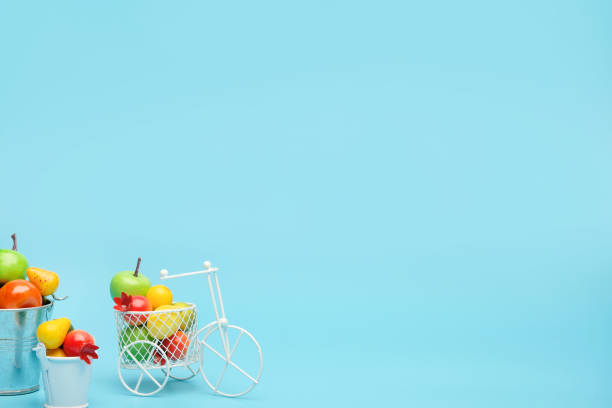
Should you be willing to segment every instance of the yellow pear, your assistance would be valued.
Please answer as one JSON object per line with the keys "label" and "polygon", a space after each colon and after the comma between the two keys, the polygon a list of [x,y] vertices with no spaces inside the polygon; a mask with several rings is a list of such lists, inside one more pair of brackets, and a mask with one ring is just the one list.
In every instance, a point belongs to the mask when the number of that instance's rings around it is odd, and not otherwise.
{"label": "yellow pear", "polygon": [[62,345],[67,334],[71,326],[70,320],[66,318],[57,318],[59,319],[50,320],[39,325],[36,333],[38,340],[44,344],[47,349],[57,349]]}
{"label": "yellow pear", "polygon": [[33,284],[38,288],[43,296],[48,296],[54,293],[57,288],[59,284],[59,279],[58,275],[54,272],[40,268],[34,267],[29,267],[26,271],[29,280]]}
{"label": "yellow pear", "polygon": [[161,340],[171,336],[177,331],[179,330],[180,324],[180,312],[169,312],[159,313],[157,312],[169,310],[178,309],[178,306],[168,305],[163,305],[154,310],[156,312],[150,314],[147,321],[147,327],[150,335],[156,339]]}
{"label": "yellow pear", "polygon": [[[179,311],[180,317],[180,329],[184,332],[193,326],[195,322],[195,317],[194,310],[185,310],[180,312]],[[180,308],[186,308],[191,306],[191,304],[183,302],[175,302],[171,305]]]}

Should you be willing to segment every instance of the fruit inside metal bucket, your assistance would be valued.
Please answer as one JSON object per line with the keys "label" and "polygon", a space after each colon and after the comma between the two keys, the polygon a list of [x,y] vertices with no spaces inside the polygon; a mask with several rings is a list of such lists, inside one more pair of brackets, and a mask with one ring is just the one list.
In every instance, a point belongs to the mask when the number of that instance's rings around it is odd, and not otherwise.
{"label": "fruit inside metal bucket", "polygon": [[48,320],[51,316],[54,304],[53,300],[43,299],[43,305],[35,308],[13,309],[0,309],[0,395],[12,395],[23,394],[39,390],[40,364],[32,349],[37,345],[36,330],[41,323]]}

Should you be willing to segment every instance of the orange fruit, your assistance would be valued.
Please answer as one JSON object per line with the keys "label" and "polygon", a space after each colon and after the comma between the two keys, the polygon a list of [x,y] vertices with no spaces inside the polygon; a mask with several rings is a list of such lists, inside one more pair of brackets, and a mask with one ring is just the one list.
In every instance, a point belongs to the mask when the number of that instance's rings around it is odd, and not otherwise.
{"label": "orange fruit", "polygon": [[29,281],[17,279],[6,283],[0,290],[0,309],[16,309],[23,308],[38,307],[42,305],[42,297],[39,289]]}
{"label": "orange fruit", "polygon": [[146,297],[149,301],[153,310],[156,310],[158,307],[171,304],[173,299],[172,292],[166,286],[162,285],[155,285],[150,288],[147,292]]}

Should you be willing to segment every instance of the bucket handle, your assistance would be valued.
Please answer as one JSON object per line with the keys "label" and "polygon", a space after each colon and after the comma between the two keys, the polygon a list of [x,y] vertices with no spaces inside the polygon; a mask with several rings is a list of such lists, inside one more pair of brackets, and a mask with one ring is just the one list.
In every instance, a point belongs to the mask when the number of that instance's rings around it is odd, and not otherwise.
{"label": "bucket handle", "polygon": [[63,301],[67,299],[68,297],[69,296],[58,297],[57,298],[55,294],[53,294],[51,295],[55,302],[56,301]]}
{"label": "bucket handle", "polygon": [[41,365],[44,369],[48,367],[48,361],[46,355],[46,348],[44,344],[40,342],[33,348],[33,350],[36,354],[37,357],[40,361]]}
{"label": "bucket handle", "polygon": [[42,380],[44,384],[45,389],[49,399],[50,397],[51,390],[49,386],[48,370],[49,368],[49,361],[46,356],[46,348],[43,343],[39,342],[33,349],[35,353],[40,362],[41,368]]}
{"label": "bucket handle", "polygon": [[[53,303],[57,302],[58,301],[63,301],[67,299],[68,297],[69,296],[58,297],[54,294],[50,295],[53,299]],[[51,308],[47,308],[45,312],[45,320],[49,320],[49,316],[51,312]]]}

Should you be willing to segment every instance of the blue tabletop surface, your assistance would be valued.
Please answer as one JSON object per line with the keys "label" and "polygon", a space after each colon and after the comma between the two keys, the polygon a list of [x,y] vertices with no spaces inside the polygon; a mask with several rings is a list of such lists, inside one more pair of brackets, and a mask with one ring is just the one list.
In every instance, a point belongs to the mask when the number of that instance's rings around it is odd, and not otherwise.
{"label": "blue tabletop surface", "polygon": [[[54,312],[95,335],[102,356],[94,364],[89,398],[91,407],[312,407],[321,406],[500,407],[609,407],[612,403],[612,179],[612,59],[611,2],[586,0],[490,2],[323,1],[114,2],[4,2],[0,8],[0,246],[10,247],[10,233],[18,232],[20,249],[32,264],[61,274],[60,294],[70,295]],[[132,268],[140,255],[143,273],[156,285],[162,267],[176,273],[197,270],[207,258],[218,266],[229,321],[251,330],[263,347],[264,367],[261,384],[242,399],[214,397],[201,378],[169,385],[151,399],[132,396],[121,386],[116,371],[118,349],[108,284],[114,273]],[[176,299],[198,304],[201,325],[214,317],[204,279],[194,278],[167,283]],[[43,392],[0,399],[1,407],[42,407]]]}

